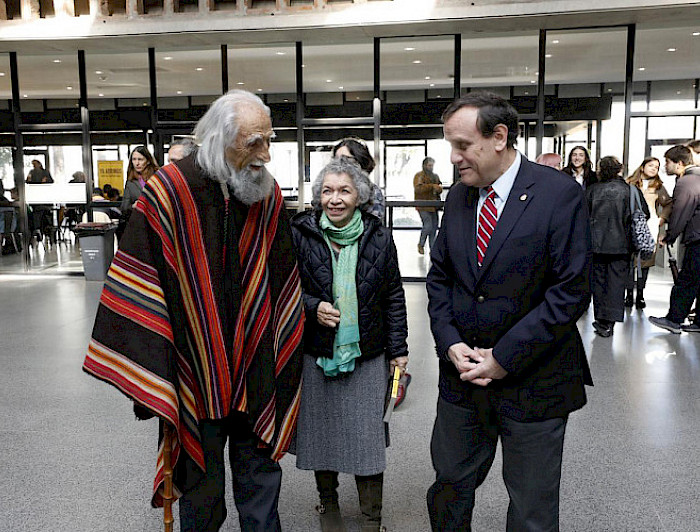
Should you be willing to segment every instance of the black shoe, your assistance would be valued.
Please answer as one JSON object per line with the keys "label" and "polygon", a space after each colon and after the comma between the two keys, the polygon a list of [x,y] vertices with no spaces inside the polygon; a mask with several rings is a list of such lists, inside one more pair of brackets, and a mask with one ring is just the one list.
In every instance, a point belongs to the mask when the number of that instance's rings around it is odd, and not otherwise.
{"label": "black shoe", "polygon": [[639,297],[636,300],[635,305],[637,309],[643,309],[646,307],[646,303],[644,299],[645,298]]}
{"label": "black shoe", "polygon": [[634,305],[634,301],[633,297],[631,293],[628,293],[626,297],[624,302],[624,306],[628,308],[632,308]]}
{"label": "black shoe", "polygon": [[685,332],[694,333],[700,333],[700,324],[694,323],[692,323],[688,325],[681,325],[681,330]]}
{"label": "black shoe", "polygon": [[675,334],[681,334],[681,324],[671,321],[665,317],[649,317],[649,321],[654,325]]}
{"label": "black shoe", "polygon": [[613,325],[605,325],[597,321],[593,321],[593,325],[595,333],[602,337],[610,337],[613,333]]}
{"label": "black shoe", "polygon": [[346,530],[339,506],[337,501],[328,501],[330,502],[318,504],[315,508],[319,515],[322,532],[345,532]]}

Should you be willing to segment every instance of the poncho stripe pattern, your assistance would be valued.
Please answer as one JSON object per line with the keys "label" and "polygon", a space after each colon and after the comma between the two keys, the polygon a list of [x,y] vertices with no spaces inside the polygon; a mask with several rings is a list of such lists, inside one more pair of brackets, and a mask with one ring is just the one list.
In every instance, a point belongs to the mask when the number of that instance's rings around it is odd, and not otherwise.
{"label": "poncho stripe pattern", "polygon": [[[239,241],[242,300],[240,309],[232,309],[235,325],[232,351],[227,352],[220,309],[221,271],[214,279],[210,233],[203,232],[201,186],[195,191],[176,165],[167,165],[149,180],[136,204],[132,218],[109,270],[83,370],[107,382],[175,427],[172,460],[175,468],[183,450],[203,471],[205,467],[198,426],[200,419],[224,419],[233,409],[246,412],[261,445],[269,448],[273,459],[279,460],[288,449],[298,416],[301,384],[301,348],[304,318],[300,281],[285,215],[286,233],[278,234],[284,202],[278,185],[267,199],[250,207]],[[163,442],[159,448],[152,504],[163,505],[160,490],[163,480]],[[183,492],[175,469],[176,497]]]}

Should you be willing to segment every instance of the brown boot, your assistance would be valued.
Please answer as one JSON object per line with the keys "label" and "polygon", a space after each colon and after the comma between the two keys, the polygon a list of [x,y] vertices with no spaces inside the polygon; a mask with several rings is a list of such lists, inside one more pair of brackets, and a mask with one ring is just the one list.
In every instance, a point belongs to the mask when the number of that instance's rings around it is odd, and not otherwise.
{"label": "brown boot", "polygon": [[316,510],[319,514],[320,518],[321,530],[324,532],[347,532],[339,508],[337,491],[338,483],[338,473],[333,471],[315,471],[316,484],[320,499],[320,504],[316,506]]}
{"label": "brown boot", "polygon": [[355,476],[358,491],[360,507],[362,513],[361,522],[361,532],[382,532],[386,530],[381,524],[381,516],[383,493],[383,472],[377,475],[367,476]]}

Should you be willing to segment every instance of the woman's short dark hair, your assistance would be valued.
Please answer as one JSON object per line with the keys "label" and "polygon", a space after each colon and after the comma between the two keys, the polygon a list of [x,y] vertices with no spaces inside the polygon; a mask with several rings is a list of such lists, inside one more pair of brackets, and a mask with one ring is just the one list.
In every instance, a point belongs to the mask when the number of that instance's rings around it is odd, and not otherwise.
{"label": "woman's short dark hair", "polygon": [[696,153],[700,153],[700,140],[694,140],[687,143],[686,146],[694,152]]}
{"label": "woman's short dark hair", "polygon": [[620,174],[623,168],[623,164],[614,156],[606,156],[599,161],[598,168],[598,177],[599,181],[608,181],[617,178],[622,178]]}
{"label": "woman's short dark hair", "polygon": [[503,124],[507,129],[507,148],[514,148],[516,143],[519,132],[518,114],[514,107],[505,99],[493,93],[480,91],[468,93],[452,102],[444,111],[442,117],[443,123],[447,122],[456,112],[465,107],[477,108],[477,125],[483,137],[490,138],[494,133],[497,126]]}
{"label": "woman's short dark hair", "polygon": [[321,200],[321,192],[326,175],[333,174],[339,175],[343,174],[348,175],[352,181],[358,193],[358,208],[362,210],[368,210],[371,205],[370,202],[372,189],[370,180],[367,175],[360,167],[357,163],[344,157],[332,159],[320,172],[312,185],[312,195],[311,204],[315,211],[322,211]]}
{"label": "woman's short dark hair", "polygon": [[370,174],[375,167],[375,162],[363,140],[358,138],[349,137],[341,140],[334,146],[332,151],[333,157],[336,157],[336,152],[343,146],[347,148],[353,158],[365,173]]}

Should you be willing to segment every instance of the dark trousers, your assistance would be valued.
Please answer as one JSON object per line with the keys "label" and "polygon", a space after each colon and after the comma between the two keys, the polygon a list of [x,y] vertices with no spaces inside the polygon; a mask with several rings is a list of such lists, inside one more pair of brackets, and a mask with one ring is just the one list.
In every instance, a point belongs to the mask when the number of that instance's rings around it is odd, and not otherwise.
{"label": "dark trousers", "polygon": [[595,319],[604,322],[622,322],[624,318],[624,308],[625,288],[629,274],[630,258],[629,254],[618,255],[593,253],[591,277],[591,286]]}
{"label": "dark trousers", "polygon": [[[669,311],[666,318],[676,323],[683,323],[690,312],[694,300],[700,296],[700,240],[686,246],[681,269],[676,282],[673,287],[671,293]],[[700,318],[697,311],[695,317],[695,323],[700,323]]]}
{"label": "dark trousers", "polygon": [[419,239],[419,245],[424,246],[427,238],[431,250],[432,250],[438,227],[438,212],[418,211],[422,222],[422,227]]}
{"label": "dark trousers", "polygon": [[231,467],[234,498],[239,515],[240,529],[245,532],[273,532],[281,530],[277,508],[281,483],[282,472],[279,464],[271,459],[267,450],[257,448],[257,443],[245,415],[233,414],[224,420],[200,422],[200,428],[207,473],[195,487],[180,498],[180,519],[182,532],[216,532],[222,526],[227,514],[225,503],[225,477],[224,450],[227,438],[229,439],[229,458]]}
{"label": "dark trousers", "polygon": [[649,267],[638,267],[639,260],[637,255],[633,255],[630,265],[626,288],[631,299],[636,286],[637,297],[643,297],[643,292],[645,288],[649,272]]}
{"label": "dark trousers", "polygon": [[503,478],[510,497],[507,518],[507,532],[532,531],[559,531],[559,493],[564,436],[567,418],[557,418],[536,422],[518,422],[496,414],[487,406],[480,407],[455,405],[440,398],[431,443],[431,456],[437,479],[426,494],[432,531],[470,531],[476,488],[483,483],[494,460],[498,438],[500,434],[503,452]]}

